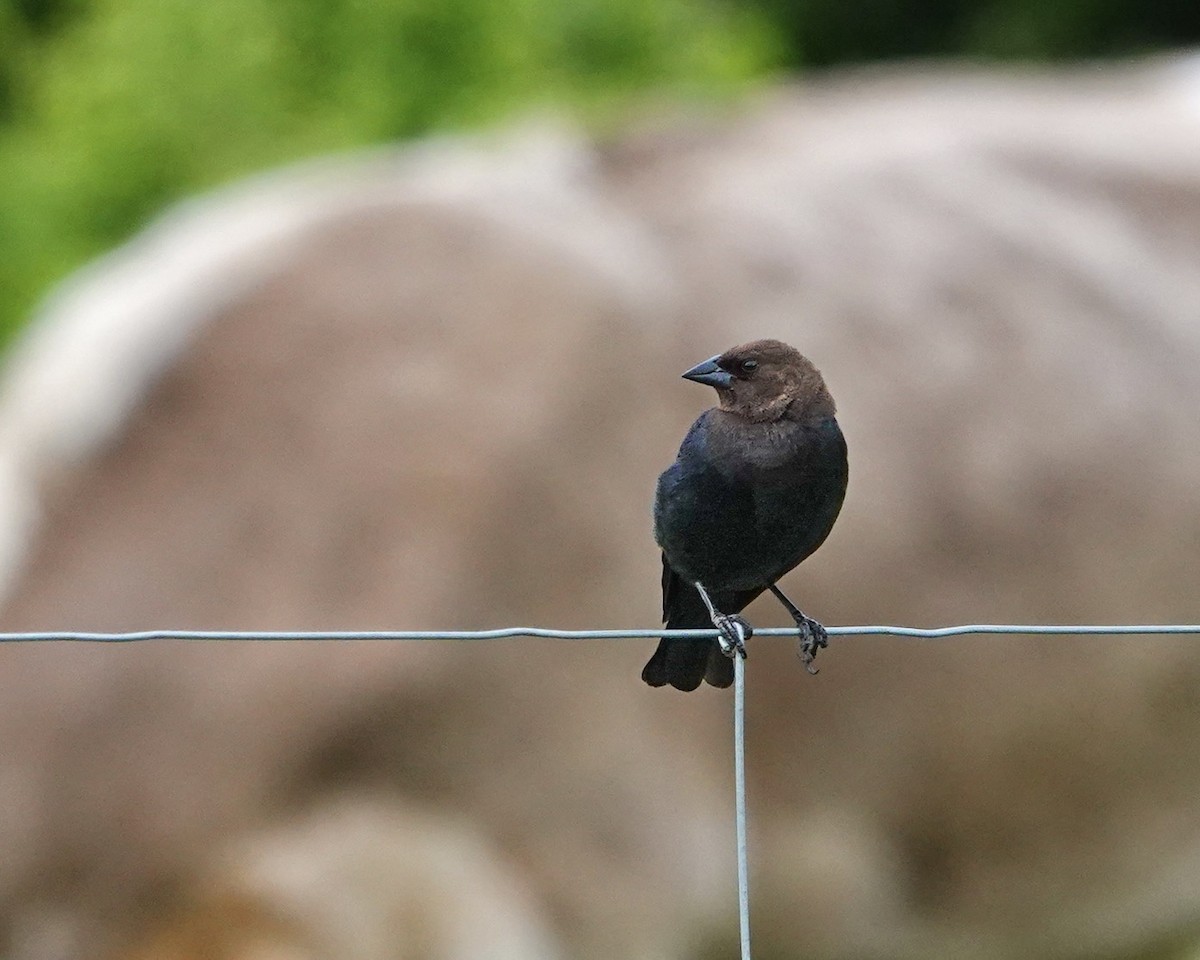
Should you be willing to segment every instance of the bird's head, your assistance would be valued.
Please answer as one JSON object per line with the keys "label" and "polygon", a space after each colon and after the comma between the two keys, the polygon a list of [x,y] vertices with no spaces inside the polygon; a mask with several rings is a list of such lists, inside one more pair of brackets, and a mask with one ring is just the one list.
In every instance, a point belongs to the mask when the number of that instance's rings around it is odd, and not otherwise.
{"label": "bird's head", "polygon": [[798,420],[813,419],[834,415],[835,406],[820,373],[812,363],[794,348],[778,340],[764,339],[734,347],[691,368],[683,374],[684,378],[712,386],[718,391],[720,408],[754,422],[769,422],[787,417]]}

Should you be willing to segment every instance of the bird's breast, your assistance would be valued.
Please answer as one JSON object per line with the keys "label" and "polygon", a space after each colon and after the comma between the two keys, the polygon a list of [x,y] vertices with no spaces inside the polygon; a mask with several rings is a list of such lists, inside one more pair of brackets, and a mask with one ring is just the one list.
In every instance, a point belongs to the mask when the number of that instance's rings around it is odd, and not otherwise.
{"label": "bird's breast", "polygon": [[705,450],[708,460],[714,467],[732,480],[785,480],[788,473],[802,467],[814,451],[813,439],[804,428],[792,423],[767,423],[763,424],[749,424],[738,430],[714,428],[709,433]]}
{"label": "bird's breast", "polygon": [[708,429],[686,441],[679,461],[661,478],[656,505],[656,535],[671,565],[686,578],[730,589],[761,588],[802,560],[823,541],[839,511],[846,486],[845,445],[835,421],[829,424],[744,424],[739,430]]}

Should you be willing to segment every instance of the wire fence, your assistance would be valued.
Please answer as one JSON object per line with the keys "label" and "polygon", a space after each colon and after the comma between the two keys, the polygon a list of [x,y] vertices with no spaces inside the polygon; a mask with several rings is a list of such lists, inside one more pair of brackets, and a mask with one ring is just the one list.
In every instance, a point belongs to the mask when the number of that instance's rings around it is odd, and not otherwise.
{"label": "wire fence", "polygon": [[739,941],[742,960],[750,960],[749,883],[745,762],[745,737],[744,726],[745,704],[745,659],[739,656],[734,656],[735,682],[734,725],[735,821],[736,849],[739,915]]}
{"label": "wire fence", "polygon": [[[230,631],[165,629],[118,633],[55,631],[20,633],[0,633],[0,643],[57,642],[118,643],[158,640],[200,641],[344,641],[377,640],[383,641],[492,640],[524,637],[569,640],[594,640],[676,638],[715,639],[719,634],[715,629],[670,630],[662,629],[611,629],[567,630],[533,627],[507,627],[487,630],[362,631]],[[1077,635],[1200,634],[1200,625],[1171,624],[1114,625],[983,624],[972,624],[932,628],[883,625],[826,627],[829,636],[887,636],[921,639],[937,639],[975,634]],[[755,628],[754,637],[797,637],[797,628]]]}
{"label": "wire fence", "polygon": [[[444,640],[479,641],[527,637],[566,640],[594,640],[676,638],[716,639],[718,630],[615,629],[563,630],[533,627],[509,627],[489,630],[399,631],[268,631],[151,630],[121,633],[71,632],[1,633],[0,643],[56,642],[121,643],[148,641],[432,641]],[[1022,624],[972,624],[930,628],[878,625],[826,627],[829,637],[882,636],[915,639],[940,639],[972,635],[1173,635],[1200,634],[1200,624],[1080,625]],[[751,960],[750,934],[745,759],[745,664],[740,657],[735,659],[735,688],[733,709],[736,849],[741,960]],[[764,628],[754,630],[755,637],[799,637],[797,628]]]}

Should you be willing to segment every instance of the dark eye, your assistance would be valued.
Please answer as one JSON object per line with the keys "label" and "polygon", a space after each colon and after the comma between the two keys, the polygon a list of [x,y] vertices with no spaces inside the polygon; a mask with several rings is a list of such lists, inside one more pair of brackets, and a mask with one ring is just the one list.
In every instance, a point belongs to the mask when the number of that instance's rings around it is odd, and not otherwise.
{"label": "dark eye", "polygon": [[745,373],[753,372],[758,366],[758,362],[753,359],[748,359],[740,362],[740,370]]}

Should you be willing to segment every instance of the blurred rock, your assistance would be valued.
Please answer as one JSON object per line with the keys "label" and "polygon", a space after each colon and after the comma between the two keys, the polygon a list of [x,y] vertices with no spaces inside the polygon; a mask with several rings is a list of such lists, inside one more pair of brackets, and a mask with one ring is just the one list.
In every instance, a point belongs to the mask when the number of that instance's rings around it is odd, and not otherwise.
{"label": "blurred rock", "polygon": [[230,850],[214,862],[211,892],[201,882],[181,909],[160,921],[161,934],[152,936],[136,955],[152,960],[201,957],[340,957],[346,960],[393,960],[397,958],[506,958],[536,960],[557,956],[518,875],[497,861],[485,840],[459,825],[387,803],[361,802],[330,807],[275,827]]}

